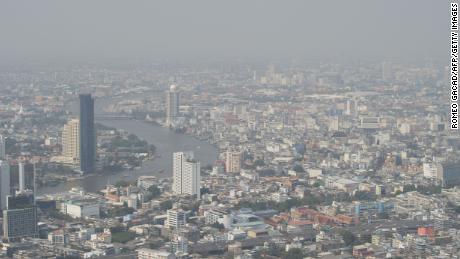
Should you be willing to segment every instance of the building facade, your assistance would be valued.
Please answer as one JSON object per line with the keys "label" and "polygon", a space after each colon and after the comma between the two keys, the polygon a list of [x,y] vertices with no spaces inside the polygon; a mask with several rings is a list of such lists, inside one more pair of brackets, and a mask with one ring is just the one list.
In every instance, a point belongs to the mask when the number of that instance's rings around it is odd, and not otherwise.
{"label": "building facade", "polygon": [[62,208],[62,212],[74,218],[99,218],[100,216],[100,205],[96,202],[98,201],[88,200],[77,200],[73,201],[68,201],[63,204]]}
{"label": "building facade", "polygon": [[200,174],[200,162],[194,159],[193,152],[175,152],[173,155],[173,190],[174,194],[179,195],[187,194],[188,195],[195,195],[199,200],[200,196],[200,183],[201,179]]}
{"label": "building facade", "polygon": [[37,209],[34,200],[33,194],[20,194],[16,196],[8,196],[7,201],[7,208],[3,212],[3,222],[4,238],[11,240],[15,240],[19,238],[26,237],[37,237],[38,233],[37,216]]}
{"label": "building facade", "polygon": [[71,119],[68,123],[64,125],[62,133],[62,156],[68,158],[73,164],[78,165],[80,161],[80,129],[79,124],[80,124],[78,119]]}
{"label": "building facade", "polygon": [[238,173],[241,171],[242,157],[242,152],[238,151],[236,151],[228,150],[226,153],[225,166],[226,172],[229,173]]}
{"label": "building facade", "polygon": [[0,159],[5,159],[6,157],[5,143],[5,139],[1,134],[0,137]]}
{"label": "building facade", "polygon": [[10,168],[9,164],[5,161],[0,160],[0,209],[5,209],[7,204],[7,198],[10,194]]}
{"label": "building facade", "polygon": [[12,164],[8,167],[10,167],[10,188],[11,194],[19,193],[23,193],[25,191],[35,191],[35,164],[29,162],[23,161],[25,162],[19,162],[16,164]]}
{"label": "building facade", "polygon": [[167,217],[166,226],[172,228],[178,229],[184,227],[186,223],[186,214],[184,210],[177,208],[173,208],[167,211]]}
{"label": "building facade", "polygon": [[437,176],[437,178],[441,183],[443,187],[450,187],[458,185],[460,185],[460,163],[442,163],[438,165]]}
{"label": "building facade", "polygon": [[187,254],[188,252],[188,242],[187,238],[184,237],[179,235],[180,236],[176,236],[171,240],[170,244],[171,248],[171,252],[172,252],[176,254]]}
{"label": "building facade", "polygon": [[145,248],[141,248],[137,250],[137,258],[140,259],[173,259],[177,258],[173,254],[169,252],[156,250]]}
{"label": "building facade", "polygon": [[166,122],[167,126],[172,126],[179,115],[179,105],[180,97],[179,92],[176,85],[171,85],[169,91],[166,92]]}
{"label": "building facade", "polygon": [[80,153],[79,151],[80,163],[80,170],[84,173],[95,172],[96,148],[96,134],[94,124],[94,100],[90,94],[80,94],[80,106],[79,135],[80,139],[79,143]]}

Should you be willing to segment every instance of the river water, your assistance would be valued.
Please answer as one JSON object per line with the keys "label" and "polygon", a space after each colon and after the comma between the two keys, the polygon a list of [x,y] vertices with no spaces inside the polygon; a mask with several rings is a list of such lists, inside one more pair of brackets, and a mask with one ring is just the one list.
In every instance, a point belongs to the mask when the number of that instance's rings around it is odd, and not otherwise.
{"label": "river water", "polygon": [[[172,156],[173,152],[184,151],[194,151],[195,157],[200,161],[202,166],[214,163],[218,155],[218,149],[206,142],[201,141],[191,136],[176,133],[166,128],[140,121],[125,119],[119,120],[109,119],[97,120],[101,124],[132,133],[152,144],[156,146],[156,154],[157,158],[151,161],[144,162],[139,170],[128,170],[112,174],[89,175],[82,179],[74,180],[59,184],[55,186],[43,186],[38,189],[38,194],[48,194],[67,191],[74,187],[82,187],[89,192],[95,192],[101,190],[108,184],[113,184],[120,180],[132,181],[143,175],[154,175],[160,178],[171,177],[172,173]],[[115,101],[113,100],[104,100],[104,102],[100,102],[97,106]],[[157,173],[161,170],[165,171],[162,173]]]}

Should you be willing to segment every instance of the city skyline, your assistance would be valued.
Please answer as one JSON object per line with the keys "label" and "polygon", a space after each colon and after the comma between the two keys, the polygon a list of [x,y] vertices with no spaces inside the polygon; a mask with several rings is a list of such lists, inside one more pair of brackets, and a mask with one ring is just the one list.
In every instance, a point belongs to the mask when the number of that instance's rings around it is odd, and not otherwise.
{"label": "city skyline", "polygon": [[2,229],[0,258],[239,259],[335,259],[408,258],[433,259],[458,258],[460,254],[460,137],[458,129],[458,75],[459,3],[455,1],[367,1],[237,0],[228,2],[207,0],[187,1],[35,1],[28,3],[18,0],[3,2],[0,14],[0,202]]}

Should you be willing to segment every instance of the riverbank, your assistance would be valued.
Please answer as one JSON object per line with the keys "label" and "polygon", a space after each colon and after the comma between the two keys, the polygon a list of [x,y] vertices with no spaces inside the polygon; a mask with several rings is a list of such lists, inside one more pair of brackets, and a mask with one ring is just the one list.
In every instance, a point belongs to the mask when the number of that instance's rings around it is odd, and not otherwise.
{"label": "riverbank", "polygon": [[97,171],[89,174],[82,175],[75,165],[65,165],[58,163],[49,163],[44,165],[41,169],[44,173],[36,174],[36,184],[40,187],[52,187],[65,182],[79,180],[83,179],[92,175],[101,175],[115,174],[127,170],[138,170],[142,164],[155,158],[156,147],[152,144],[140,138],[134,134],[125,132],[112,127],[108,127],[96,122],[98,145],[99,161],[97,162],[99,165]]}
{"label": "riverbank", "polygon": [[[133,134],[156,146],[156,159],[147,161],[141,165],[138,170],[125,170],[115,173],[88,175],[83,178],[65,182],[51,187],[44,186],[38,188],[38,194],[54,193],[67,191],[74,187],[82,187],[89,192],[97,192],[103,188],[108,184],[113,184],[120,180],[132,181],[143,175],[153,175],[159,178],[166,178],[172,176],[172,153],[180,151],[193,151],[197,159],[201,161],[202,166],[214,163],[218,156],[218,151],[216,147],[204,141],[201,141],[190,135],[176,133],[166,128],[141,121],[126,119],[103,119],[96,122],[103,124],[103,125],[125,131],[129,134]],[[163,169],[163,173],[157,173]]]}

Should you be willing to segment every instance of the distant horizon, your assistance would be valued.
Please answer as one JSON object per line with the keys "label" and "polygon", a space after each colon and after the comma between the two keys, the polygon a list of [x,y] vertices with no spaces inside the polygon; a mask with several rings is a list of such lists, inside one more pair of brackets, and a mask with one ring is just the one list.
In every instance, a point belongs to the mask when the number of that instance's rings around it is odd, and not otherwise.
{"label": "distant horizon", "polygon": [[347,67],[359,64],[375,64],[387,62],[398,64],[403,64],[412,65],[416,67],[422,67],[430,65],[441,67],[450,65],[446,59],[428,57],[424,58],[420,57],[412,59],[363,59],[358,58],[342,60],[338,59],[314,58],[301,58],[297,57],[287,58],[245,58],[247,59],[237,57],[231,58],[201,59],[163,59],[127,57],[125,58],[109,58],[102,60],[100,59],[96,60],[88,58],[74,59],[61,59],[51,60],[33,59],[11,60],[4,60],[0,61],[0,71],[10,71],[43,69],[62,70],[80,68],[87,68],[91,67],[96,68],[141,68],[154,65],[170,65],[177,66],[194,67],[198,69],[218,64],[225,66],[230,66],[239,64],[259,66],[267,66],[271,64],[281,64],[285,67],[308,66],[315,66],[321,64],[335,64]]}
{"label": "distant horizon", "polygon": [[6,1],[0,10],[0,29],[2,36],[0,43],[0,65],[36,63],[78,64],[110,62],[114,60],[186,60],[194,63],[203,60],[232,60],[236,59],[259,60],[293,59],[304,60],[343,60],[352,62],[358,60],[447,60],[449,42],[449,17],[445,14],[449,7],[449,1],[365,1],[361,0],[316,2],[298,1],[242,1],[220,2],[207,0],[190,2],[174,1],[96,1],[60,2],[44,0],[35,2],[15,1]]}

